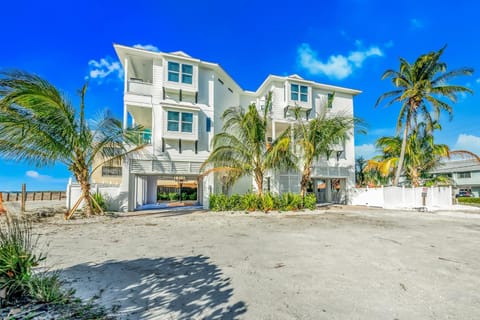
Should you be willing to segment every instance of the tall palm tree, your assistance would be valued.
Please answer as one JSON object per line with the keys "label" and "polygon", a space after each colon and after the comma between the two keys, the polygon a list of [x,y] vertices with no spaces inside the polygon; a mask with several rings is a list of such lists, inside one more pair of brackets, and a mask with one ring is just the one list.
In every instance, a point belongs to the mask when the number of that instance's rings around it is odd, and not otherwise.
{"label": "tall palm tree", "polygon": [[120,121],[114,118],[109,112],[105,112],[96,122],[89,123],[85,118],[85,104],[86,84],[80,91],[80,104],[78,112],[64,94],[49,82],[36,75],[21,71],[0,72],[0,156],[17,161],[25,161],[36,166],[52,165],[58,162],[65,164],[81,187],[81,196],[65,218],[69,218],[83,199],[86,215],[92,214],[95,206],[101,210],[93,198],[90,189],[90,180],[92,172],[99,167],[92,168],[95,158],[103,158],[107,161],[121,157],[128,153],[125,143],[138,144],[137,136],[131,131],[123,130]]}
{"label": "tall palm tree", "polygon": [[397,121],[397,131],[403,130],[401,150],[394,179],[394,185],[398,185],[404,162],[407,140],[407,136],[412,128],[415,127],[418,121],[418,117],[429,126],[434,121],[438,121],[442,111],[447,112],[451,118],[453,114],[453,107],[448,103],[455,103],[457,99],[456,96],[459,93],[474,93],[470,89],[462,86],[454,85],[450,85],[446,82],[457,76],[473,74],[473,69],[469,68],[462,68],[451,71],[447,71],[447,65],[440,60],[446,46],[435,52],[424,54],[417,58],[415,62],[411,64],[401,57],[400,62],[399,70],[388,70],[384,72],[382,79],[391,78],[392,83],[397,89],[383,94],[377,99],[376,106],[386,99],[389,99],[387,106],[398,103],[401,105],[400,112]]}
{"label": "tall palm tree", "polygon": [[[267,171],[274,169],[288,169],[296,167],[296,160],[295,156],[291,151],[291,141],[289,137],[289,133],[286,131],[277,138],[271,144],[267,144],[268,115],[272,102],[272,94],[270,93],[267,98],[265,107],[262,114],[260,114],[255,104],[249,105],[246,110],[240,107],[233,107],[226,109],[222,116],[223,124],[223,131],[215,135],[213,139],[213,149],[210,155],[201,168],[205,173],[226,171],[231,177],[238,178],[249,175],[253,177],[256,185],[258,194],[262,195],[264,178]],[[213,169],[208,167],[213,165]]]}
{"label": "tall palm tree", "polygon": [[297,121],[295,125],[294,134],[295,143],[300,146],[301,152],[301,164],[302,176],[300,185],[302,198],[304,198],[306,193],[307,187],[311,177],[313,163],[320,155],[328,155],[335,145],[342,144],[349,138],[349,134],[353,128],[356,121],[353,117],[340,114],[317,114],[315,118],[307,121],[300,118],[299,108],[296,112]]}

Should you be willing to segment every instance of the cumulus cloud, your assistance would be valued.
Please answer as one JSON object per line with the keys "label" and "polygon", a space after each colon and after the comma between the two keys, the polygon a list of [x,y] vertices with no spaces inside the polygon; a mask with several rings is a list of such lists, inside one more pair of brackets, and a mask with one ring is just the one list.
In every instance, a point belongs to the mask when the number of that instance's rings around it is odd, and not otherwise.
{"label": "cumulus cloud", "polygon": [[132,47],[136,48],[146,50],[157,52],[159,52],[159,49],[155,46],[151,44],[141,45],[143,44],[136,44]]}
{"label": "cumulus cloud", "polygon": [[85,78],[95,80],[99,83],[101,83],[107,79],[114,79],[121,80],[123,77],[123,70],[121,65],[119,61],[114,61],[112,58],[107,56],[107,57],[96,60],[93,59],[88,62],[89,69],[88,76]]}
{"label": "cumulus cloud", "polygon": [[[317,75],[318,74],[322,74],[328,77],[340,80],[346,78],[352,74],[354,70],[362,67],[365,60],[371,57],[379,57],[383,56],[382,50],[376,46],[371,46],[370,48],[363,50],[350,51],[347,56],[339,54],[330,55],[326,61],[319,59],[316,51],[312,50],[308,43],[303,43],[298,48],[297,53],[300,66],[305,69],[311,74]],[[355,45],[360,46],[361,42],[357,40]]]}
{"label": "cumulus cloud", "polygon": [[376,155],[376,149],[374,145],[372,144],[363,144],[361,145],[355,146],[355,157],[357,158],[362,157],[365,159],[370,159]]}
{"label": "cumulus cloud", "polygon": [[460,134],[457,138],[457,140],[454,146],[454,150],[467,150],[473,152],[477,154],[480,154],[480,137],[474,135],[464,134]]}

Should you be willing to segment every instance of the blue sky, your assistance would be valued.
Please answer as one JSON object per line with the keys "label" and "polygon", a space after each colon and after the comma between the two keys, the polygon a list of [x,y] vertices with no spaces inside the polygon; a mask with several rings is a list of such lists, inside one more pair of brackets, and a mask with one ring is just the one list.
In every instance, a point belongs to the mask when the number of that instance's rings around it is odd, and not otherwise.
{"label": "blue sky", "polygon": [[[399,2],[358,0],[340,1],[248,1],[236,2],[214,1],[148,1],[138,0],[134,2],[112,1],[20,1],[7,1],[2,4],[2,40],[0,44],[0,68],[18,68],[41,75],[63,90],[73,101],[78,102],[76,92],[88,78],[87,114],[91,117],[104,108],[112,110],[119,118],[122,114],[122,74],[112,44],[140,45],[166,52],[181,50],[199,59],[219,63],[243,89],[255,90],[269,74],[286,75],[297,73],[305,78],[324,83],[358,89],[364,92],[354,99],[355,115],[366,120],[369,125],[369,134],[356,136],[357,153],[368,157],[374,153],[374,141],[380,136],[394,134],[398,106],[374,109],[374,104],[379,95],[392,89],[390,82],[380,80],[382,73],[389,68],[397,69],[399,56],[412,61],[419,55],[448,45],[443,57],[450,69],[468,66],[478,71],[471,77],[460,77],[455,83],[469,87],[476,92],[480,90],[480,25],[478,21],[479,4],[475,1],[456,0],[454,6],[448,1],[405,1]],[[454,148],[468,149],[480,153],[480,96],[461,96],[454,108],[454,117],[451,122],[445,114],[440,118],[444,129],[436,135],[437,143],[445,143]],[[28,163],[17,163],[0,160],[0,190],[19,190],[21,183],[26,183],[29,190],[50,189],[59,190],[64,189],[70,173],[61,165],[40,169]]]}

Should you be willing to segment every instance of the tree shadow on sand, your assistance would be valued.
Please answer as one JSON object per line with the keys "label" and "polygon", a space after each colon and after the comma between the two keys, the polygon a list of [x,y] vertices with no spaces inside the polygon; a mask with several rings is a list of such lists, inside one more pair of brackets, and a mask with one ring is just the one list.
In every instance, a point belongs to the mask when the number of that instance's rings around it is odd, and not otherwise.
{"label": "tree shadow on sand", "polygon": [[230,279],[224,276],[222,272],[216,265],[209,262],[209,258],[201,255],[196,256],[149,259],[145,258],[128,261],[109,261],[99,264],[79,264],[63,270],[62,274],[69,284],[77,290],[79,296],[84,298],[100,295],[98,302],[108,307],[118,305],[118,315],[132,319],[228,319],[236,319],[247,310],[245,303],[241,301],[234,303],[230,302],[233,292]]}

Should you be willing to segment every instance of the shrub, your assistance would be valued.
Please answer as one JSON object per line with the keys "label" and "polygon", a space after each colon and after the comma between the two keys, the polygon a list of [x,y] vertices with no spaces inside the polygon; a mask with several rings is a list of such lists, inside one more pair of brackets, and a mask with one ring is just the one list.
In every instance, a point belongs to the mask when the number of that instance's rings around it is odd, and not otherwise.
{"label": "shrub", "polygon": [[277,196],[270,193],[266,193],[261,196],[253,193],[246,193],[248,194],[240,195],[236,194],[229,196],[222,194],[214,194],[210,196],[210,210],[215,211],[221,211],[232,210],[237,211],[244,210],[251,211],[262,210],[266,212],[273,210],[289,211],[290,210],[298,210],[304,208],[315,209],[316,205],[316,198],[314,194],[307,194],[305,198],[305,205],[302,207],[302,199],[299,194],[285,193],[280,196]]}
{"label": "shrub", "polygon": [[168,197],[170,201],[178,200],[178,193],[170,192],[172,193],[168,193]]}
{"label": "shrub", "polygon": [[194,192],[188,196],[188,199],[191,200],[197,200],[197,194],[198,193]]}
{"label": "shrub", "polygon": [[307,193],[304,199],[304,208],[308,209],[313,210],[316,208],[316,199],[317,201],[315,194],[311,193]]}
{"label": "shrub", "polygon": [[248,193],[243,195],[240,202],[241,202],[241,209],[243,210],[252,211],[261,210],[262,208],[262,200],[257,194],[249,193]]}
{"label": "shrub", "polygon": [[302,199],[300,195],[299,194],[287,193],[283,193],[280,197],[280,210],[293,211],[297,210],[302,208]]}
{"label": "shrub", "polygon": [[223,194],[212,194],[210,197],[210,202],[209,200],[210,206],[210,210],[215,211],[223,211],[227,210],[228,206],[227,207],[228,201],[228,196],[227,196]]}
{"label": "shrub", "polygon": [[474,197],[460,197],[458,198],[457,199],[458,203],[473,204],[480,204],[480,198]]}
{"label": "shrub", "polygon": [[5,300],[7,303],[12,302],[23,297],[27,294],[32,276],[32,268],[38,265],[39,262],[45,259],[45,256],[41,254],[37,255],[34,252],[38,242],[38,237],[32,236],[32,223],[25,220],[15,219],[11,221],[7,221],[6,225],[0,227],[0,290],[5,290]]}
{"label": "shrub", "polygon": [[58,274],[56,273],[50,275],[43,273],[38,275],[33,276],[29,283],[29,294],[31,298],[40,303],[65,303],[69,301],[73,294],[73,290],[65,291],[61,288],[63,283],[60,279]]}
{"label": "shrub", "polygon": [[275,204],[274,197],[269,193],[267,193],[262,196],[262,208],[264,212],[268,212],[274,209],[275,209]]}
{"label": "shrub", "polygon": [[[92,194],[92,196],[94,200],[100,207],[103,211],[106,211],[107,209],[107,203],[105,198],[103,194],[99,192]],[[97,206],[94,205],[95,214],[96,213],[100,213],[100,211]]]}
{"label": "shrub", "polygon": [[169,198],[168,194],[165,192],[161,192],[163,193],[158,193],[157,198],[161,200],[168,200]]}

